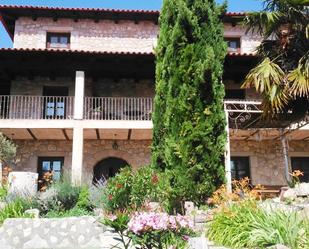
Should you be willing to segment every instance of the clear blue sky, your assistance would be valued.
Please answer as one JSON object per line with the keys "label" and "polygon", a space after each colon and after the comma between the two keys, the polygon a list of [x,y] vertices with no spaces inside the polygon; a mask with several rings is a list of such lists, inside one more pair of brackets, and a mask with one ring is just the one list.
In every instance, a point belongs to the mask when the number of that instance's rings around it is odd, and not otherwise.
{"label": "clear blue sky", "polygon": [[[0,4],[15,5],[29,5],[44,6],[79,7],[88,7],[105,8],[128,9],[152,9],[156,10],[160,9],[163,0],[0,0]],[[228,11],[248,11],[257,10],[261,8],[261,0],[228,0]],[[0,23],[0,47],[11,47],[12,43],[6,32]],[[224,0],[216,0],[220,3]]]}

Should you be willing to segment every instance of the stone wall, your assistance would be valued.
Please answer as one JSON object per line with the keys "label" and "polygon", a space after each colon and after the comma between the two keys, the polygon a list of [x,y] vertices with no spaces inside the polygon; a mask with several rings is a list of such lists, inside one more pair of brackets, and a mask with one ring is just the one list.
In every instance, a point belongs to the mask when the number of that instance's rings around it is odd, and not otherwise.
{"label": "stone wall", "polygon": [[[255,186],[257,184],[268,185],[286,185],[285,175],[284,160],[282,146],[280,140],[273,140],[251,141],[237,140],[231,140],[231,156],[250,156],[250,170],[252,182]],[[309,156],[309,141],[297,141],[289,141],[289,157],[298,156]]]}
{"label": "stone wall", "polygon": [[133,79],[120,79],[116,80],[108,78],[100,79],[92,84],[94,96],[120,97],[154,97],[155,91],[155,84],[154,80],[144,79],[137,81]]}
{"label": "stone wall", "polygon": [[[14,37],[14,48],[27,48],[46,49],[46,36],[47,32],[65,32],[71,34],[71,50],[101,51],[141,52],[152,52],[157,42],[157,37],[159,29],[158,25],[151,21],[141,21],[136,24],[132,21],[126,20],[121,20],[117,23],[111,20],[101,20],[97,23],[89,19],[83,19],[76,22],[71,19],[61,18],[54,22],[52,18],[39,18],[35,21],[27,17],[22,17],[16,20],[16,25]],[[257,45],[259,45],[262,38],[260,36],[250,33],[246,34],[246,29],[239,25],[234,26],[230,24],[225,24],[225,30],[224,35],[227,37],[241,37],[241,53],[250,53],[254,51]]]}
{"label": "stone wall", "polygon": [[284,164],[281,144],[280,141],[266,140],[259,142],[253,141],[249,141],[231,140],[231,156],[250,156],[250,170],[252,183],[255,185],[257,184],[268,185],[286,185],[284,174]]}
{"label": "stone wall", "polygon": [[46,48],[46,32],[66,32],[71,34],[71,50],[103,51],[141,52],[151,52],[156,44],[156,39],[158,31],[158,25],[151,21],[141,21],[136,24],[132,21],[125,20],[121,20],[117,23],[111,20],[101,20],[96,24],[94,20],[86,19],[80,20],[76,22],[72,19],[61,18],[54,22],[52,18],[39,18],[35,21],[27,17],[22,17],[16,20],[16,25],[14,37],[14,48],[33,48],[42,49]]}
{"label": "stone wall", "polygon": [[[250,156],[250,169],[252,182],[255,186],[257,184],[268,185],[285,185],[284,165],[283,158],[282,149],[280,141],[266,140],[258,141],[231,140],[231,156]],[[150,164],[151,148],[151,140],[117,140],[118,149],[113,149],[114,140],[86,140],[84,144],[84,162],[83,175],[86,177],[92,176],[94,166],[103,159],[110,157],[117,157],[126,161],[135,168]],[[50,140],[41,140],[37,141],[29,140],[16,140],[18,147],[18,159],[15,170],[17,170],[37,172],[38,157],[45,157],[52,156],[65,158],[64,163],[64,170],[70,171],[72,158],[72,141]],[[309,141],[289,141],[289,156],[309,156]]]}
{"label": "stone wall", "polygon": [[[155,92],[155,84],[154,80],[148,79],[141,79],[137,81],[133,79],[129,78],[122,78],[117,80],[110,78],[99,79],[94,82],[91,78],[86,77],[85,82],[85,96],[108,97],[153,97]],[[58,77],[52,80],[48,78],[42,77],[36,77],[30,80],[24,77],[20,77],[11,82],[10,94],[13,95],[43,96],[43,86],[55,86],[68,87],[69,91],[69,96],[74,96],[75,86],[75,81],[70,78],[60,78]]]}
{"label": "stone wall", "polygon": [[30,80],[27,78],[23,77],[19,77],[12,81],[11,84],[10,94],[13,95],[18,95],[39,96],[43,96],[43,87],[46,86],[51,86],[68,87],[69,91],[69,96],[74,96],[75,86],[75,80],[68,78],[57,78],[53,80],[44,77],[36,77]]}
{"label": "stone wall", "polygon": [[240,37],[241,49],[241,53],[251,53],[255,51],[257,46],[260,45],[262,38],[259,34],[246,33],[246,28],[241,25],[237,25],[233,26],[232,24],[225,24],[224,27],[224,36],[230,38],[234,37],[236,38]]}
{"label": "stone wall", "polygon": [[[84,143],[84,162],[83,175],[86,177],[92,176],[94,166],[103,159],[110,157],[118,157],[128,162],[133,168],[137,168],[146,165],[150,164],[150,150],[151,140],[131,140],[127,141],[123,140],[117,140],[118,150],[113,149],[114,140],[86,140]],[[72,141],[56,140],[40,140],[36,141],[30,140],[15,140],[18,147],[18,153],[17,151],[18,158],[14,170],[19,171],[24,171],[37,172],[38,161],[38,157],[64,157],[64,171],[70,171],[72,163]]]}

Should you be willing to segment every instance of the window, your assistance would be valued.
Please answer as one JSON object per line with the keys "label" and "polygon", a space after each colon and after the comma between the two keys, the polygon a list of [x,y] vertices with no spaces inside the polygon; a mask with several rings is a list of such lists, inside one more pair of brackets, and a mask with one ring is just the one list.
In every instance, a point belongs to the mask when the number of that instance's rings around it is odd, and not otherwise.
{"label": "window", "polygon": [[58,119],[65,118],[66,112],[66,98],[63,96],[68,96],[68,88],[66,87],[59,87],[45,86],[43,89],[43,95],[45,96],[44,101],[44,118],[49,119]]}
{"label": "window", "polygon": [[250,162],[249,164],[250,158],[248,157],[231,157],[231,170],[232,180],[239,180],[243,178],[248,177],[250,178]]}
{"label": "window", "polygon": [[64,161],[64,158],[62,157],[39,157],[38,162],[39,185],[39,189],[41,189],[46,183],[44,179],[44,177],[46,174],[47,173],[52,173],[52,179],[55,181],[59,180],[61,177],[62,169]]}
{"label": "window", "polygon": [[47,48],[70,48],[70,34],[68,33],[47,33]]}
{"label": "window", "polygon": [[225,99],[245,99],[245,90],[243,89],[226,89],[226,92]]}
{"label": "window", "polygon": [[304,176],[302,176],[300,177],[300,181],[305,182],[309,182],[309,157],[291,157],[291,166],[293,171],[295,170],[299,170],[303,172],[304,172]]}
{"label": "window", "polygon": [[224,38],[227,43],[228,47],[228,52],[240,52],[240,38],[233,38],[228,37]]}

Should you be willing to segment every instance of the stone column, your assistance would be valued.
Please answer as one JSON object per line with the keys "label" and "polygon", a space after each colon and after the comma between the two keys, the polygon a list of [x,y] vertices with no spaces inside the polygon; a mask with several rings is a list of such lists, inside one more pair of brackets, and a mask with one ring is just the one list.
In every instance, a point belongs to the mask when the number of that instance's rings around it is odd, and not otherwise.
{"label": "stone column", "polygon": [[[72,170],[71,175],[72,179],[72,183],[76,185],[80,185],[82,180],[83,157],[83,128],[75,124],[73,131],[72,166]],[[82,120],[83,118],[84,101],[85,83],[85,75],[83,71],[76,71],[75,89],[74,110],[74,120]]]}
{"label": "stone column", "polygon": [[290,176],[291,171],[291,167],[289,162],[288,147],[288,146],[285,134],[284,133],[284,129],[280,129],[280,133],[281,137],[280,136],[282,147],[283,156],[284,160],[285,176],[287,183],[291,182],[291,174]]}
{"label": "stone column", "polygon": [[85,91],[85,75],[83,71],[76,71],[75,90],[74,109],[74,119],[78,120],[82,120],[83,118],[84,93]]}
{"label": "stone column", "polygon": [[228,192],[232,192],[232,185],[231,168],[231,162],[230,149],[229,124],[229,115],[228,110],[225,110],[226,122],[226,127],[225,129],[227,138],[225,150],[225,169],[226,183]]}
{"label": "stone column", "polygon": [[74,127],[73,132],[73,142],[72,161],[72,170],[71,174],[72,178],[72,183],[76,185],[81,185],[82,179],[83,159],[83,128],[81,127]]}

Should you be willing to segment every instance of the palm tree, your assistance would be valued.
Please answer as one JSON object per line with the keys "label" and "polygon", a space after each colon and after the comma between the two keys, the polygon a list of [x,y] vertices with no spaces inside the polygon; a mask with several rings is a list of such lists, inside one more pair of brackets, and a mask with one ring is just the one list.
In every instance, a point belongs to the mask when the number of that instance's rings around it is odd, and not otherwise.
{"label": "palm tree", "polygon": [[253,32],[257,32],[263,37],[263,41],[256,51],[261,61],[251,70],[246,77],[242,87],[247,88],[253,87],[263,96],[263,104],[264,114],[269,117],[273,117],[279,113],[286,113],[297,105],[299,107],[299,102],[308,103],[309,95],[309,6],[309,0],[264,0],[264,7],[263,11],[250,13],[246,16],[245,21],[249,31]]}

